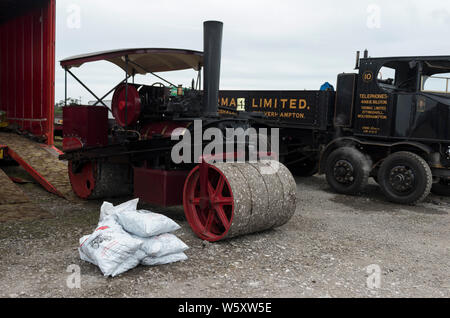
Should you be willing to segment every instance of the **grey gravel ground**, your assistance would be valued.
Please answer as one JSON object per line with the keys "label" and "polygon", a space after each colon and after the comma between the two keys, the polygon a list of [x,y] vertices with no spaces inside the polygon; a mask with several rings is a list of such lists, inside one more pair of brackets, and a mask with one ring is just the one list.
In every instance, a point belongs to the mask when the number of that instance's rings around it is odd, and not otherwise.
{"label": "grey gravel ground", "polygon": [[[373,182],[364,195],[357,197],[332,194],[323,176],[305,179],[297,179],[298,208],[290,222],[281,228],[213,244],[204,242],[195,237],[185,219],[181,208],[155,209],[175,219],[183,227],[176,234],[191,247],[187,252],[189,259],[185,262],[155,267],[138,267],[116,278],[104,278],[98,268],[79,259],[77,249],[79,236],[91,233],[97,224],[101,202],[68,203],[49,194],[33,183],[20,186],[43,207],[50,210],[56,218],[44,220],[0,224],[0,297],[450,297],[450,199],[431,196],[423,203],[415,207],[394,205],[386,202],[377,186]],[[81,288],[69,289],[66,283],[70,273],[66,270],[73,263],[81,268]],[[369,265],[377,265],[381,272],[378,288],[369,288],[368,283],[375,282],[376,272],[367,272]]]}

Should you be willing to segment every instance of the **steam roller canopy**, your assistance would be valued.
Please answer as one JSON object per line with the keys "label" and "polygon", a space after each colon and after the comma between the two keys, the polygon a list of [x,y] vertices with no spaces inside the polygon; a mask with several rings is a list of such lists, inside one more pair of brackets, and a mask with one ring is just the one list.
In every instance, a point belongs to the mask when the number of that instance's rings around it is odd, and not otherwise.
{"label": "steam roller canopy", "polygon": [[[296,211],[296,184],[292,175],[286,167],[277,161],[268,160],[255,163],[216,163],[212,164],[202,163],[192,170],[187,179],[184,188],[183,201],[186,217],[193,231],[202,239],[209,241],[216,241],[237,236],[261,231],[280,226],[288,222]],[[202,190],[202,185],[206,191]]]}
{"label": "steam roller canopy", "polygon": [[68,165],[69,177],[71,184],[73,190],[77,196],[83,199],[95,199],[109,197],[115,197],[128,195],[132,193],[132,174],[130,168],[126,165],[96,162],[98,161],[89,162],[77,165],[70,160]]}
{"label": "steam roller canopy", "polygon": [[[139,93],[137,89],[134,85],[130,84],[127,85],[123,84],[116,88],[112,100],[112,112],[116,121],[119,125],[123,127],[133,125],[138,121],[141,111],[141,102]],[[126,99],[128,101],[126,104]]]}

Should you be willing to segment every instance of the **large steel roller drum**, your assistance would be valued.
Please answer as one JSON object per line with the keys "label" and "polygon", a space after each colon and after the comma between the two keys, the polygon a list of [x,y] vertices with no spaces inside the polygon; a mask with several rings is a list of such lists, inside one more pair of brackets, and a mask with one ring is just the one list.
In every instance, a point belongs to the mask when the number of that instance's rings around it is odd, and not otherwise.
{"label": "large steel roller drum", "polygon": [[212,164],[202,163],[192,170],[187,179],[184,187],[183,202],[186,217],[196,235],[207,241],[216,241],[242,235],[261,231],[280,226],[288,222],[296,211],[296,184],[292,175],[286,167],[277,161],[267,160],[256,163],[216,163]]}

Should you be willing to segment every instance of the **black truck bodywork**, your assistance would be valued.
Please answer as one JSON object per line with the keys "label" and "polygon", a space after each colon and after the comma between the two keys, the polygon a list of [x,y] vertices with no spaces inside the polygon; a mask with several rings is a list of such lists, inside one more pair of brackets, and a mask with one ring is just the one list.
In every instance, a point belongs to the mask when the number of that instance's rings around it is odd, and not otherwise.
{"label": "black truck bodywork", "polygon": [[[219,105],[245,112],[260,112],[265,114],[265,119],[258,124],[265,126],[280,128],[281,144],[280,156],[295,174],[308,176],[318,171],[327,173],[327,179],[336,179],[336,175],[342,174],[346,175],[342,168],[330,167],[329,158],[331,154],[341,148],[353,149],[358,152],[360,158],[355,161],[361,163],[364,159],[369,166],[369,175],[378,180],[381,166],[391,154],[398,152],[415,154],[425,161],[431,171],[417,172],[409,165],[397,163],[389,169],[385,167],[385,187],[398,187],[396,195],[390,197],[393,201],[403,203],[415,203],[417,198],[422,199],[423,195],[411,195],[412,188],[425,182],[422,178],[423,173],[427,180],[423,190],[428,193],[431,182],[448,194],[450,171],[450,104],[449,79],[440,75],[450,73],[450,56],[432,56],[430,57],[411,57],[363,58],[358,60],[359,73],[343,73],[338,75],[336,91],[219,91]],[[339,182],[333,186],[333,180],[329,180],[332,187],[340,193],[354,193],[361,190],[359,186],[347,191],[345,185],[350,185],[353,175],[345,182]],[[353,173],[359,168],[342,158],[333,162],[343,166]],[[438,90],[427,84],[439,78],[443,83]],[[389,77],[384,74],[385,70],[389,72]],[[404,200],[405,195],[411,198]]]}

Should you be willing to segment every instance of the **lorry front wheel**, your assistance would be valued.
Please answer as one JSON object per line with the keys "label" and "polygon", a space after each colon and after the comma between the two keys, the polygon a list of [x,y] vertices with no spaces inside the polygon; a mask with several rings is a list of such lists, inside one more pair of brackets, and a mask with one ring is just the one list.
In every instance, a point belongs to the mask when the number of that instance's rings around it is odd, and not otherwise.
{"label": "lorry front wheel", "polygon": [[367,184],[371,168],[370,160],[367,159],[360,151],[355,148],[349,147],[343,147],[335,150],[328,156],[326,166],[326,179],[331,188],[335,191],[342,194],[355,195],[362,191]]}
{"label": "lorry front wheel", "polygon": [[378,181],[382,191],[389,200],[395,203],[404,204],[409,204],[413,205],[422,201],[429,195],[432,184],[432,173],[430,168],[426,161],[421,157],[411,152],[398,152],[389,156],[382,164],[378,173]]}
{"label": "lorry front wheel", "polygon": [[431,191],[433,194],[443,196],[450,196],[450,179],[447,179],[441,178],[440,181],[434,184],[433,185]]}

